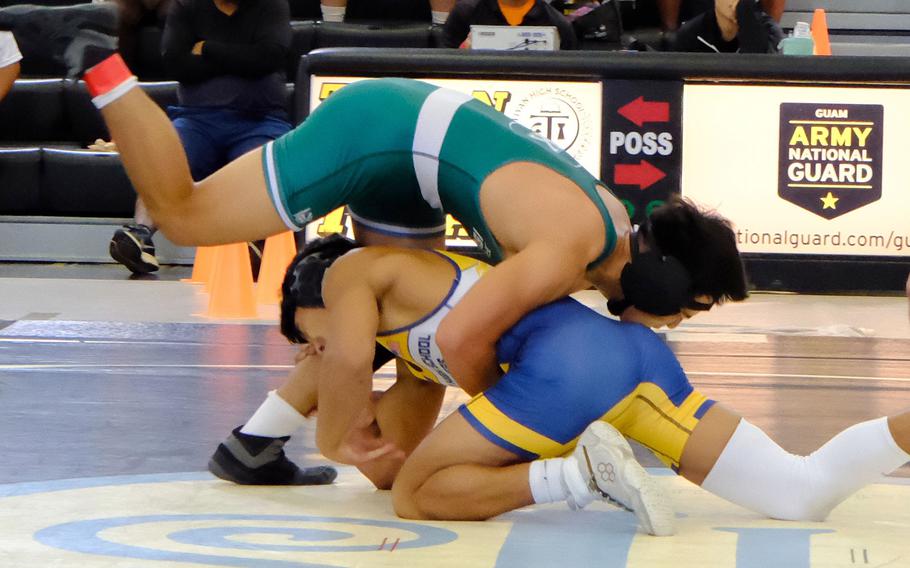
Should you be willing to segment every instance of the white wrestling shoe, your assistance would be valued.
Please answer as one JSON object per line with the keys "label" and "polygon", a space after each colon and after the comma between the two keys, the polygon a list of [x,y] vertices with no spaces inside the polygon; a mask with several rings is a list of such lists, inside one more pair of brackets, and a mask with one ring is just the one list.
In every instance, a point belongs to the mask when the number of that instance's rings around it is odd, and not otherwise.
{"label": "white wrestling shoe", "polygon": [[676,533],[675,514],[669,497],[660,486],[637,461],[628,442],[616,428],[604,421],[596,421],[585,429],[572,456],[591,492],[599,498],[633,512],[646,532],[656,536],[669,536]]}

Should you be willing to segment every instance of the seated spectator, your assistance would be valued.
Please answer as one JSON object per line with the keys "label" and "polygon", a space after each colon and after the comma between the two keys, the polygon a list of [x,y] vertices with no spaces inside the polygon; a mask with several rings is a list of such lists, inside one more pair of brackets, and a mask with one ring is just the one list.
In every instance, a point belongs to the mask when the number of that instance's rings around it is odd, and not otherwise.
{"label": "seated spectator", "polygon": [[689,52],[748,53],[779,53],[779,42],[784,38],[783,32],[777,23],[762,8],[756,0],[715,0],[713,10],[707,11],[683,24],[677,32],[675,38],[670,47],[670,51]]}
{"label": "seated spectator", "polygon": [[133,68],[137,68],[139,37],[139,30],[146,25],[162,27],[165,23],[168,10],[171,0],[115,0],[118,7],[118,26],[119,50],[127,65]]}
{"label": "seated spectator", "polygon": [[[279,137],[290,130],[286,108],[286,93],[284,67],[291,37],[288,2],[284,0],[174,0],[166,22],[162,43],[164,67],[178,80],[178,106],[167,109],[185,149],[193,179],[201,180],[241,155]],[[135,273],[147,273],[159,269],[152,237],[156,228],[140,198],[137,202],[134,222],[116,231],[110,243],[111,256]]]}
{"label": "seated spectator", "polygon": [[[344,22],[347,6],[347,0],[321,0],[321,8],[323,20],[327,22]],[[439,25],[444,24],[456,0],[429,0],[432,20],[432,24]]]}
{"label": "seated spectator", "polygon": [[22,58],[15,39],[12,33],[8,31],[0,31],[0,102],[4,98],[11,88],[15,81],[19,77],[20,66],[19,62]]}
{"label": "seated spectator", "polygon": [[576,49],[577,40],[572,26],[564,16],[543,0],[458,0],[443,29],[443,47],[470,47],[470,25],[528,26],[553,26],[557,28],[560,39],[560,49]]}
{"label": "seated spectator", "polygon": [[[686,21],[692,16],[700,14],[709,10],[712,0],[656,0],[661,21],[661,29],[671,32],[679,28],[681,14]],[[761,0],[762,8],[778,23],[784,11],[786,0]]]}

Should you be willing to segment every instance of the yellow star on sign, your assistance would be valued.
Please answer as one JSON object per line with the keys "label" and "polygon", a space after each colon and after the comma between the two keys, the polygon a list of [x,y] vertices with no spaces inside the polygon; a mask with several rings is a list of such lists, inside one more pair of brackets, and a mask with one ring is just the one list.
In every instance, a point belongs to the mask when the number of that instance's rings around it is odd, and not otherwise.
{"label": "yellow star on sign", "polygon": [[820,198],[823,203],[823,209],[831,208],[832,209],[836,209],[836,203],[840,199],[836,197],[829,191],[825,197]]}

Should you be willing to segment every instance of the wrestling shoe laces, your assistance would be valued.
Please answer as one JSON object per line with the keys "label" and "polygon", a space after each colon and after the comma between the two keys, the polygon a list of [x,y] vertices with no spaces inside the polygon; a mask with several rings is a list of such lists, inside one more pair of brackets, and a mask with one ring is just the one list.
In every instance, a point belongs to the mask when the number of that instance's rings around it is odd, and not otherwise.
{"label": "wrestling shoe laces", "polygon": [[655,536],[666,536],[675,534],[675,514],[670,500],[659,483],[647,473],[635,458],[630,446],[622,434],[611,425],[601,420],[591,424],[581,435],[573,457],[592,494],[609,503],[634,513],[645,531]]}

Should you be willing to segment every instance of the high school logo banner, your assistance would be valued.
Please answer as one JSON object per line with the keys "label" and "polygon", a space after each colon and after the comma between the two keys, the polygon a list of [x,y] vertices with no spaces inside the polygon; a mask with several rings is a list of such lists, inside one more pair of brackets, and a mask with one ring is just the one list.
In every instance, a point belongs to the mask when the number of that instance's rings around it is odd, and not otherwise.
{"label": "high school logo banner", "polygon": [[910,256],[910,161],[905,154],[910,142],[910,89],[893,89],[731,85],[685,85],[683,106],[684,142],[682,194],[716,210],[734,223],[740,248],[743,252],[879,256]]}

